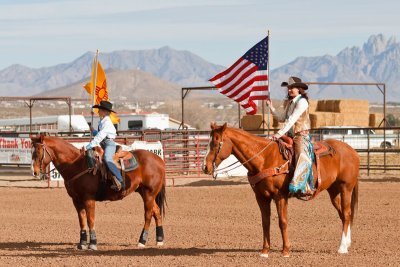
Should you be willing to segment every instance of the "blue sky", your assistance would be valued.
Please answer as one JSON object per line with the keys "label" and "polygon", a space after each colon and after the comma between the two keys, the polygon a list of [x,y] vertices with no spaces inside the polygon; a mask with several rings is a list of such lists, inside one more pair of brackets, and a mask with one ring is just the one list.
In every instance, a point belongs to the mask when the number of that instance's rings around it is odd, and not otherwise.
{"label": "blue sky", "polygon": [[393,0],[378,1],[374,0],[337,0],[333,1],[313,0],[292,1],[284,0],[140,0],[0,0],[0,70],[14,64],[20,64],[35,68],[70,62],[88,51],[111,52],[117,50],[138,50],[159,48],[166,45],[178,50],[187,50],[213,63],[229,66],[270,31],[270,67],[274,69],[293,60],[298,56],[318,56],[327,54],[335,55],[345,47],[362,46],[371,35],[381,33],[388,37],[395,36],[398,40],[400,20],[400,2]]}

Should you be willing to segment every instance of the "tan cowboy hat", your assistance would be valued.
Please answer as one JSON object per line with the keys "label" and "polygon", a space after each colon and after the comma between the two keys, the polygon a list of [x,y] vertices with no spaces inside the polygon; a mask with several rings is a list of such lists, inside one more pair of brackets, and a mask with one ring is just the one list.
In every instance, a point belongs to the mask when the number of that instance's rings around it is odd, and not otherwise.
{"label": "tan cowboy hat", "polygon": [[308,89],[308,85],[307,85],[301,81],[301,79],[297,77],[291,76],[290,78],[289,76],[288,82],[282,82],[281,85],[283,87],[289,87],[287,88],[297,87],[302,88],[306,90]]}
{"label": "tan cowboy hat", "polygon": [[110,112],[112,112],[116,113],[116,112],[112,110],[112,106],[114,105],[108,101],[100,101],[100,103],[101,104],[92,106],[92,108],[96,108],[106,110]]}

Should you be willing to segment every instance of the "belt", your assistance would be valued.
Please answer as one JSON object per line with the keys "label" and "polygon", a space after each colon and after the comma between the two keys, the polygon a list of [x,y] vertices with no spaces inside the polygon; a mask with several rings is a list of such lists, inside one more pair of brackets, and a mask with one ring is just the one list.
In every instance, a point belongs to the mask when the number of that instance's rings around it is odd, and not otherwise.
{"label": "belt", "polygon": [[295,136],[304,135],[308,135],[309,134],[309,130],[305,130],[301,131],[297,132],[296,131]]}

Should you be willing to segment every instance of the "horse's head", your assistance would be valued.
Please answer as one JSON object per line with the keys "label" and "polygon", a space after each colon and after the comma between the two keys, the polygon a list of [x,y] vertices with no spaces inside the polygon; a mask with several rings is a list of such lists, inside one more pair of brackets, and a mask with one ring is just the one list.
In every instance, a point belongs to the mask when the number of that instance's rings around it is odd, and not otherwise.
{"label": "horse's head", "polygon": [[38,178],[41,176],[45,176],[46,174],[46,169],[47,167],[53,159],[53,156],[46,145],[44,139],[45,139],[45,135],[41,134],[37,136],[31,136],[32,150],[32,162],[31,167],[33,176],[37,177]]}
{"label": "horse's head", "polygon": [[224,159],[228,158],[232,151],[232,144],[229,138],[226,137],[226,130],[227,126],[226,122],[223,126],[218,126],[212,122],[211,127],[210,137],[206,155],[204,159],[202,169],[205,174],[213,174],[216,169],[219,165]]}

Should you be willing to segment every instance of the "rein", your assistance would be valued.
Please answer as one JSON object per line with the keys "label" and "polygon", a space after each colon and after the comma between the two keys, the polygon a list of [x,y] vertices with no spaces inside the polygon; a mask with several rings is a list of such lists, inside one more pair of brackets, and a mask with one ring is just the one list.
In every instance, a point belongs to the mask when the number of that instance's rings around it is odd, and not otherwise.
{"label": "rein", "polygon": [[[218,174],[225,173],[227,174],[228,172],[240,167],[249,162],[261,154],[272,142],[271,140],[264,148],[254,155],[249,159],[242,163],[238,160],[235,162],[223,168],[216,170],[215,167],[215,161],[219,153],[223,143],[221,140],[218,151],[215,157],[213,162],[213,166],[215,171],[213,173],[213,178],[216,179]],[[230,169],[229,170],[228,168],[238,163],[240,163],[240,165],[238,165]]]}
{"label": "rein", "polygon": [[[45,143],[39,143],[43,148],[43,155],[41,159],[40,160],[40,174],[46,176],[55,171],[56,170],[58,170],[55,167],[51,170],[48,172],[43,172],[43,162],[45,158],[45,154],[47,153],[50,157],[50,161],[49,163],[53,161],[54,160]],[[69,184],[71,181],[76,179],[89,172],[93,170],[93,168],[89,168],[79,173],[67,181],[65,182]],[[81,157],[79,155],[73,162],[73,163],[78,159]],[[66,168],[65,168],[61,170],[66,170]]]}

